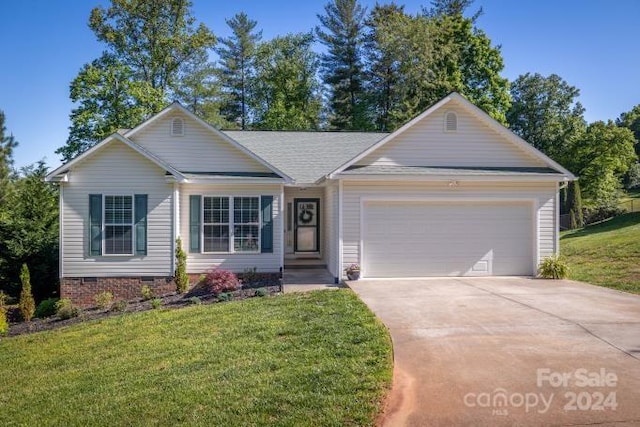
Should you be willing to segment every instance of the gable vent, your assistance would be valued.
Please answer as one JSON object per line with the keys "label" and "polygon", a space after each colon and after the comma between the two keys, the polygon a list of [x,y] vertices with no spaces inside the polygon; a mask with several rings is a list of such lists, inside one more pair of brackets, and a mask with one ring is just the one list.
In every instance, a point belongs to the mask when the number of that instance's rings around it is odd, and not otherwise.
{"label": "gable vent", "polygon": [[172,120],[171,127],[171,135],[174,136],[183,136],[184,134],[184,120],[181,118],[175,118]]}
{"label": "gable vent", "polygon": [[445,115],[445,131],[448,132],[453,132],[457,131],[457,115],[453,112],[447,112]]}

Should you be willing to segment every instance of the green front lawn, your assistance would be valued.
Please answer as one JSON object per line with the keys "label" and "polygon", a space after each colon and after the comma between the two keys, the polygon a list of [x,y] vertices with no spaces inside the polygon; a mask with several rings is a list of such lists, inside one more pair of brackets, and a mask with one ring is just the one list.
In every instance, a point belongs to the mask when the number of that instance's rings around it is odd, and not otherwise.
{"label": "green front lawn", "polygon": [[0,425],[203,425],[207,426],[222,425],[373,425],[392,378],[392,355],[390,339],[386,329],[350,290],[340,290],[287,295],[172,310],[158,310],[120,316],[52,331],[0,340]]}
{"label": "green front lawn", "polygon": [[636,212],[619,216],[608,221],[581,229],[562,233],[560,242],[561,252],[568,262],[570,269],[570,278],[629,292],[640,294],[640,213]]}

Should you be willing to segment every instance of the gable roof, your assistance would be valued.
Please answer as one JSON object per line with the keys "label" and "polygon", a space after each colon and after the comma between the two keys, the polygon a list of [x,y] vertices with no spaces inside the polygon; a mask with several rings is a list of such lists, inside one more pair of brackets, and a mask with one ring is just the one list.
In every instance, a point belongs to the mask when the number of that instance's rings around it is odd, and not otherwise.
{"label": "gable roof", "polygon": [[217,129],[193,113],[176,101],[174,102],[161,111],[139,125],[128,131],[124,134],[128,139],[161,118],[174,111],[179,111],[202,126],[210,132],[239,150],[248,156],[283,178],[288,182],[292,182],[295,180],[292,177],[257,154],[223,132]]}
{"label": "gable roof", "polygon": [[350,159],[328,174],[324,178],[332,178],[353,166],[357,162],[394,139],[427,117],[439,110],[452,101],[458,101],[461,106],[479,120],[490,128],[506,138],[508,141],[527,153],[540,160],[551,168],[557,171],[567,179],[572,180],[577,179],[572,173],[525,141],[510,130],[498,122],[478,107],[457,92],[453,92],[395,131]]}
{"label": "gable roof", "polygon": [[103,148],[116,141],[120,142],[126,145],[161,168],[174,177],[180,182],[184,182],[187,178],[182,173],[143,147],[118,133],[114,133],[70,161],[51,172],[45,177],[45,181],[53,181],[60,180],[62,175],[66,174],[73,166],[81,162]]}
{"label": "gable roof", "polygon": [[357,132],[335,132],[275,131],[223,131],[227,135],[289,175],[295,178],[297,184],[313,184],[334,170],[346,161],[365,150],[387,135],[389,133]]}

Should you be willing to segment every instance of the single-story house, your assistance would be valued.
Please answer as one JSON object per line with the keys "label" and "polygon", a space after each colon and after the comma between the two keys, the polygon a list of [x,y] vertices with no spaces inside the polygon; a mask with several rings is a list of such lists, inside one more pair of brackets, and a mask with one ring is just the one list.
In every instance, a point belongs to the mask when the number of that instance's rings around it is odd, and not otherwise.
{"label": "single-story house", "polygon": [[456,92],[452,93],[393,133],[271,131],[219,131],[176,102],[133,129],[118,131],[71,161],[51,172],[46,179],[60,184],[60,274],[62,295],[81,301],[94,292],[107,288],[123,293],[138,292],[142,284],[173,288],[175,240],[180,237],[187,255],[188,273],[196,276],[216,266],[241,273],[247,269],[278,274],[294,263],[314,263],[325,267],[339,281],[350,264],[360,263],[362,278],[446,276],[534,275],[541,259],[558,252],[559,188],[575,178],[568,170],[541,153]]}

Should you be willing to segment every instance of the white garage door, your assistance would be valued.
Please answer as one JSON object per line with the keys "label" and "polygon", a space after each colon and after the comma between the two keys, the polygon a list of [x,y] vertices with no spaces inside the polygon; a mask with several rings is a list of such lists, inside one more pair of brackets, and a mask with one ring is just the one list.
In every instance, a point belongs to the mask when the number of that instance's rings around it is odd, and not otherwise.
{"label": "white garage door", "polygon": [[533,215],[531,203],[521,202],[368,202],[363,205],[363,275],[369,277],[473,276],[492,275],[531,275],[533,271]]}

